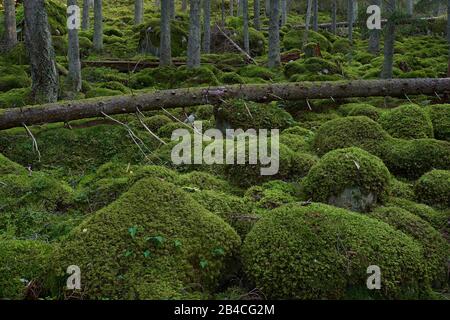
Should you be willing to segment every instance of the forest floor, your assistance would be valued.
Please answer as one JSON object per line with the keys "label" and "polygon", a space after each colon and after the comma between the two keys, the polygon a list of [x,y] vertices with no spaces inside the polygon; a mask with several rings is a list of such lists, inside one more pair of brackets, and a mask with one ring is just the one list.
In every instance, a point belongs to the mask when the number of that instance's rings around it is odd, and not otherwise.
{"label": "forest floor", "polygon": [[[150,112],[42,125],[0,131],[0,298],[13,299],[31,298],[154,299],[421,299],[449,299],[448,269],[450,229],[450,106],[445,97],[418,94],[401,99],[388,97],[329,99],[261,104],[235,99],[218,106],[207,105]],[[204,87],[220,85],[379,78],[384,56],[367,53],[367,34],[356,28],[352,46],[345,36],[324,31],[307,33],[313,52],[303,52],[303,32],[290,27],[304,22],[304,15],[291,14],[281,33],[283,67],[267,69],[267,32],[250,29],[250,47],[257,64],[245,60],[213,27],[212,54],[202,54],[202,67],[191,70],[184,65],[190,18],[179,10],[172,24],[173,55],[180,66],[120,69],[83,64],[83,90],[76,94],[66,92],[67,44],[65,7],[61,1],[51,0],[48,7],[61,84],[60,100],[67,100],[140,93],[162,89]],[[280,129],[279,172],[273,176],[261,176],[260,165],[174,165],[171,158],[173,130],[184,129],[196,135],[184,122],[192,114],[206,131],[222,121],[234,129]],[[82,61],[158,61],[153,55],[139,53],[147,35],[152,43],[159,45],[159,8],[146,2],[144,24],[133,26],[133,5],[123,0],[110,5],[105,1],[104,51],[97,53],[92,50],[92,29],[79,32]],[[448,46],[445,36],[446,19],[431,22],[419,22],[399,28],[395,43],[394,78],[438,78],[447,76]],[[0,57],[0,111],[30,104],[31,76],[24,46],[21,42],[13,51]],[[82,290],[64,290],[67,266],[80,266]],[[381,290],[366,289],[367,269],[370,265],[380,266],[382,278]],[[242,45],[242,19],[228,16],[225,24],[235,42]],[[320,22],[330,22],[329,16],[320,14]],[[219,21],[221,15],[215,14],[212,21]],[[23,13],[18,7],[18,21]]]}

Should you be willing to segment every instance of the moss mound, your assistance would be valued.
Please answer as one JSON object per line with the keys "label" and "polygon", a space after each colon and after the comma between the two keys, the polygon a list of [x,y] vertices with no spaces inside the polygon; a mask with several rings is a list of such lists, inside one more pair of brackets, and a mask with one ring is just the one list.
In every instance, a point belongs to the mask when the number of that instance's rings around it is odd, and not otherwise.
{"label": "moss mound", "polygon": [[48,244],[43,242],[37,241],[5,240],[0,238],[0,298],[11,299],[23,299],[28,296],[27,285],[32,282],[31,288],[40,289],[46,274],[52,247]]}
{"label": "moss mound", "polygon": [[390,184],[390,175],[389,171],[380,159],[363,150],[356,148],[346,148],[332,151],[323,156],[317,164],[313,166],[303,182],[303,189],[306,194],[315,201],[333,204],[340,207],[344,207],[356,211],[367,211],[379,201],[383,201],[388,192]]}
{"label": "moss mound", "polygon": [[[408,236],[384,223],[365,216],[322,204],[314,204],[305,207],[291,205],[276,209],[257,222],[244,241],[242,252],[244,267],[248,275],[264,293],[268,298],[311,299],[336,299],[345,297],[347,290],[358,288],[368,297],[378,295],[384,298],[417,298],[422,290],[427,290],[427,284],[422,282],[425,276],[423,254],[421,246]],[[383,276],[381,290],[370,291],[366,289],[367,269],[369,265],[377,265],[381,268]]]}
{"label": "moss mound", "polygon": [[450,171],[446,170],[432,170],[421,177],[416,183],[414,188],[416,196],[419,201],[427,204],[432,206],[439,207],[450,208]]}
{"label": "moss mound", "polygon": [[450,105],[433,105],[429,107],[429,112],[431,120],[433,125],[435,138],[441,140],[445,140],[450,141]]}
{"label": "moss mound", "polygon": [[90,216],[63,241],[53,259],[57,274],[61,274],[68,265],[78,265],[83,271],[82,293],[89,298],[165,299],[187,297],[185,292],[196,291],[198,283],[206,291],[215,287],[226,265],[226,261],[236,250],[240,242],[238,235],[220,218],[203,208],[186,193],[172,184],[153,178],[146,178],[138,182],[111,205]]}
{"label": "moss mound", "polygon": [[450,253],[448,245],[441,235],[430,224],[419,217],[401,208],[395,207],[381,207],[372,212],[371,216],[387,223],[396,229],[410,236],[421,244],[423,249],[424,259],[427,265],[427,273],[430,278],[437,286],[441,286],[445,284],[447,280],[447,260]]}
{"label": "moss mound", "polygon": [[0,153],[0,175],[15,174],[24,174],[27,172],[25,168],[14,162],[5,157],[4,155]]}
{"label": "moss mound", "polygon": [[279,107],[272,103],[268,104],[261,104],[253,102],[241,100],[232,100],[227,102],[225,106],[221,106],[215,109],[215,113],[216,121],[223,124],[226,128],[241,129],[245,130],[250,129],[277,129],[282,130],[292,125],[294,121],[291,115]]}
{"label": "moss mound", "polygon": [[378,121],[380,117],[381,113],[381,111],[377,108],[369,104],[359,103],[349,103],[351,104],[346,104],[341,106],[339,109],[340,112],[347,116],[366,116],[371,119],[375,121]]}
{"label": "moss mound", "polygon": [[379,121],[383,128],[392,136],[396,138],[410,139],[433,138],[433,126],[429,116],[424,109],[416,105],[411,104],[409,105],[404,105],[391,110],[382,114]]}
{"label": "moss mound", "polygon": [[379,150],[383,142],[387,140],[389,136],[378,123],[364,116],[359,116],[355,117],[349,117],[333,119],[323,124],[316,133],[313,145],[316,151],[321,155],[322,155],[332,150],[349,147],[358,147],[375,154],[379,154]]}
{"label": "moss mound", "polygon": [[277,180],[273,180],[260,186],[254,186],[248,189],[245,193],[245,198],[249,200],[255,204],[259,208],[271,210],[286,204],[294,202],[297,200],[297,190],[292,184],[282,181]]}
{"label": "moss mound", "polygon": [[[304,31],[298,30],[292,30],[285,34],[283,38],[283,45],[285,50],[298,49],[302,49],[303,47]],[[320,45],[321,50],[328,51],[332,48],[332,44],[326,37],[319,33],[311,30],[309,30],[308,35],[308,42],[312,42],[316,43]]]}

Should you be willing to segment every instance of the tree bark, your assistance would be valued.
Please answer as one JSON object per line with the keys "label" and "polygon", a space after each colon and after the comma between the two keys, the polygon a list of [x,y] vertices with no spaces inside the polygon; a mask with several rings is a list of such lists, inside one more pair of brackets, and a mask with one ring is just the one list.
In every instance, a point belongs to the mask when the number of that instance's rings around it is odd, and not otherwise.
{"label": "tree bark", "polygon": [[312,6],[313,14],[313,30],[317,32],[318,30],[318,20],[319,22],[318,15],[318,0],[313,0]]}
{"label": "tree bark", "polygon": [[407,0],[407,13],[409,16],[413,16],[414,10],[414,0]]}
{"label": "tree bark", "polygon": [[256,30],[260,30],[260,0],[254,0],[254,27]]}
{"label": "tree bark", "polygon": [[103,48],[103,22],[102,5],[102,1],[104,0],[95,0],[94,3],[94,27],[93,42],[93,46],[96,51],[101,51]]}
{"label": "tree bark", "polygon": [[[68,71],[69,71],[67,79],[68,88],[73,92],[79,92],[82,86],[81,69],[80,54],[78,33],[78,29],[74,28],[68,30]],[[77,5],[77,0],[68,0],[67,3],[68,6]]]}
{"label": "tree bark", "polygon": [[395,36],[395,32],[396,28],[394,18],[396,7],[396,0],[389,0],[387,6],[388,19],[385,30],[384,45],[384,58],[383,67],[381,75],[382,79],[391,79],[393,76],[393,68]]}
{"label": "tree bark", "polygon": [[116,114],[135,113],[138,107],[140,111],[153,111],[162,108],[170,108],[189,107],[207,104],[220,105],[224,99],[241,98],[245,100],[266,103],[280,99],[290,101],[310,99],[319,99],[382,96],[403,97],[407,95],[422,94],[431,95],[448,93],[450,89],[450,78],[434,79],[401,79],[379,80],[363,80],[328,82],[290,83],[239,85],[208,88],[190,88],[167,90],[130,95],[98,98],[56,103],[38,106],[5,109],[0,115],[0,130],[16,127],[46,123],[65,122],[73,120],[103,116],[102,112],[111,115]]}
{"label": "tree bark", "polygon": [[90,24],[89,13],[91,4],[91,0],[83,0],[83,4],[82,29],[84,30],[88,30],[90,26]]}
{"label": "tree bark", "polygon": [[[369,30],[368,49],[368,50],[371,54],[378,55],[380,51],[380,38],[381,30],[375,29],[371,30]],[[371,4],[380,6],[381,4],[381,0],[371,0]]]}
{"label": "tree bark", "polygon": [[204,27],[203,30],[204,30],[202,46],[203,50],[203,53],[209,54],[210,53],[211,41],[211,0],[203,0]]}
{"label": "tree bark", "polygon": [[135,0],[135,6],[134,17],[134,21],[135,25],[141,24],[143,22],[144,6],[144,1],[142,0]]}
{"label": "tree bark", "polygon": [[5,15],[4,13],[5,36],[6,48],[9,49],[13,48],[17,43],[16,17],[15,4],[15,0],[3,0],[4,9]]}
{"label": "tree bark", "polygon": [[281,66],[280,47],[280,43],[279,45],[280,39],[279,29],[280,13],[279,11],[280,7],[280,0],[271,0],[270,12],[269,27],[269,45],[268,60],[268,64],[269,68],[275,68]]}
{"label": "tree bark", "polygon": [[175,18],[176,10],[175,0],[170,0],[170,18],[173,19]]}
{"label": "tree bark", "polygon": [[160,66],[166,66],[172,64],[171,48],[171,36],[170,13],[170,4],[169,0],[161,0],[161,5],[160,3],[161,8],[160,33]]}
{"label": "tree bark", "polygon": [[308,0],[307,3],[307,10],[305,20],[305,31],[303,37],[303,45],[307,44],[308,40],[308,35],[310,27],[311,18],[312,12],[313,0]]}
{"label": "tree bark", "polygon": [[230,16],[234,16],[234,0],[230,0],[229,5],[230,5],[229,10],[230,8]]}
{"label": "tree bark", "polygon": [[200,0],[190,0],[190,15],[189,34],[187,54],[187,64],[188,68],[196,68],[200,66],[201,60],[201,19]]}
{"label": "tree bark", "polygon": [[353,42],[353,27],[354,19],[353,15],[354,11],[353,4],[353,0],[348,0],[347,10],[348,18],[348,38],[351,43]]}
{"label": "tree bark", "polygon": [[281,0],[281,24],[284,25],[287,23],[287,0]]}
{"label": "tree bark", "polygon": [[243,26],[243,33],[244,51],[248,54],[250,54],[250,43],[249,28],[249,24],[248,5],[248,0],[241,0],[242,4]]}
{"label": "tree bark", "polygon": [[52,45],[52,41],[45,4],[44,0],[35,0],[31,1],[24,1],[25,29],[25,43],[30,58],[30,62],[32,83],[31,98],[37,103],[57,102],[59,85],[58,84],[58,74],[55,61],[55,53]]}
{"label": "tree bark", "polygon": [[337,0],[332,0],[332,10],[331,15],[332,19],[331,28],[331,32],[334,34],[336,34],[337,30]]}

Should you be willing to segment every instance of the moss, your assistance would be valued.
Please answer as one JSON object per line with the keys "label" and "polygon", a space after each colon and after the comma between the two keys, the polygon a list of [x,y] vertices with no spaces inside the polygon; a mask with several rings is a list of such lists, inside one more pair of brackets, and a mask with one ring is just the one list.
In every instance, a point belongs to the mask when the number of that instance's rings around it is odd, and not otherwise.
{"label": "moss", "polygon": [[445,212],[438,211],[424,204],[420,204],[406,199],[396,198],[390,198],[387,206],[393,206],[402,208],[416,215],[431,224],[436,230],[440,230],[444,233],[449,233],[445,231],[445,230],[450,228],[448,225],[448,218],[449,218]]}
{"label": "moss", "polygon": [[351,104],[346,104],[341,106],[339,109],[340,112],[347,116],[366,116],[371,119],[375,121],[378,121],[382,113],[379,109],[369,104],[361,103],[349,103]]}
{"label": "moss", "polygon": [[[251,27],[248,29],[249,35],[249,41],[250,55],[254,57],[256,56],[260,56],[264,54],[266,50],[266,39],[263,33]],[[237,33],[233,36],[234,40],[244,49],[243,32],[243,28],[239,26],[237,29]]]}
{"label": "moss", "polygon": [[314,139],[313,146],[317,152],[321,155],[325,154],[331,150],[348,147],[358,147],[375,154],[378,154],[383,142],[387,140],[389,136],[378,123],[364,116],[359,116],[355,117],[348,117],[331,120],[322,125],[317,132]]}
{"label": "moss", "polygon": [[0,57],[5,63],[7,65],[25,65],[29,63],[29,59],[26,48],[24,43],[18,43],[16,46],[7,52],[6,53],[2,53],[2,57]]}
{"label": "moss", "polygon": [[[410,237],[384,223],[365,216],[322,204],[314,204],[307,206],[290,205],[273,210],[270,215],[265,216],[257,222],[245,239],[242,250],[244,270],[269,299],[337,299],[345,297],[346,290],[360,288],[366,297],[401,298],[419,298],[420,292],[428,289],[422,280],[425,276],[422,248]],[[382,289],[369,291],[366,286],[368,265],[377,265],[381,268],[383,276]]]}
{"label": "moss", "polygon": [[250,230],[259,217],[256,215],[252,214],[253,205],[242,198],[218,191],[206,190],[198,191],[191,194],[194,199],[205,208],[211,212],[217,215],[232,226],[243,239]]}
{"label": "moss", "polygon": [[[366,211],[378,201],[383,202],[388,193],[390,185],[390,175],[389,171],[380,159],[363,150],[356,148],[346,148],[332,151],[323,156],[317,164],[313,166],[303,182],[304,191],[313,201],[328,203],[340,203],[336,198],[348,189],[354,190],[351,204],[354,211],[357,206]],[[356,190],[360,192],[362,197],[369,197],[373,198],[367,205],[358,201],[361,201],[356,194]],[[358,205],[353,206],[353,201],[358,202]]]}
{"label": "moss", "polygon": [[213,118],[214,116],[214,106],[212,105],[202,105],[204,106],[200,106],[195,109],[195,115],[196,119],[205,120],[209,120]]}
{"label": "moss", "polygon": [[30,88],[21,88],[19,89],[13,89],[3,93],[0,93],[0,109],[11,108],[22,107],[28,105],[31,101],[30,96],[30,92],[31,92]]}
{"label": "moss", "polygon": [[130,94],[131,92],[131,90],[127,87],[121,83],[117,81],[112,81],[108,82],[100,83],[99,88],[104,88],[109,89],[115,91],[119,91],[125,94]]}
{"label": "moss", "polygon": [[22,66],[14,65],[9,65],[8,67],[4,67],[0,66],[0,91],[6,92],[12,89],[23,88],[27,87],[31,85],[31,80],[30,78]]}
{"label": "moss", "polygon": [[409,104],[411,105],[404,105],[391,110],[388,112],[383,113],[379,120],[379,122],[386,131],[393,137],[405,139],[410,139],[433,138],[433,126],[427,113],[420,106]]}
{"label": "moss", "polygon": [[38,241],[31,241],[9,240],[0,239],[0,298],[5,299],[22,299],[26,298],[28,293],[33,293],[27,291],[27,284],[33,281],[35,286],[37,284],[37,289],[41,288],[43,280],[48,269],[47,268],[52,247],[48,244]]}
{"label": "moss", "polygon": [[281,143],[286,145],[287,146],[292,150],[297,152],[299,151],[303,151],[307,152],[310,148],[308,141],[304,138],[300,136],[293,134],[286,134],[284,133],[280,135],[280,141]]}
{"label": "moss", "polygon": [[169,139],[172,137],[172,133],[176,130],[179,129],[183,129],[188,130],[188,131],[193,133],[193,129],[189,127],[189,125],[178,122],[171,122],[164,125],[157,130],[157,135],[161,138],[165,138]]}
{"label": "moss", "polygon": [[445,140],[450,141],[450,105],[433,105],[429,107],[429,114],[433,125],[435,138],[441,140]]}
{"label": "moss", "polygon": [[391,183],[391,190],[390,195],[393,197],[411,200],[414,200],[415,197],[414,193],[413,184],[412,184],[398,180],[394,178],[392,178]]}
{"label": "moss", "polygon": [[165,115],[153,115],[155,116],[148,117],[143,120],[143,121],[150,130],[155,133],[162,127],[167,124],[171,123],[174,121],[172,119]]}
{"label": "moss", "polygon": [[275,180],[271,181],[263,184],[264,185],[250,187],[245,193],[245,199],[246,199],[254,203],[259,208],[272,210],[285,204],[296,202],[297,198],[297,191],[295,187],[291,184],[283,181]]}
{"label": "moss", "polygon": [[62,35],[67,33],[67,17],[66,10],[65,6],[61,2],[53,0],[49,0],[45,2],[51,34],[54,35]]}
{"label": "moss", "polygon": [[238,235],[220,218],[203,208],[186,193],[172,184],[153,178],[147,178],[141,180],[111,205],[90,216],[67,237],[61,244],[52,260],[56,274],[62,274],[67,265],[78,265],[83,271],[82,293],[86,298],[164,299],[186,296],[182,289],[190,293],[199,283],[206,292],[216,287],[222,271],[226,268],[226,260],[234,254],[240,242]]}
{"label": "moss", "polygon": [[20,165],[10,160],[0,153],[0,176],[10,174],[20,174],[22,175],[27,173],[26,169]]}
{"label": "moss", "polygon": [[439,288],[447,282],[447,261],[450,251],[447,243],[437,231],[427,222],[404,209],[396,207],[383,207],[377,209],[371,213],[371,216],[387,223],[396,229],[410,236],[422,245],[424,257],[424,261],[426,262],[428,275],[434,284],[435,283]]}
{"label": "moss", "polygon": [[341,53],[346,54],[352,51],[352,46],[351,42],[348,39],[344,38],[339,38],[341,39],[337,39],[332,45],[332,49],[333,53]]}
{"label": "moss", "polygon": [[248,129],[278,129],[282,130],[292,125],[294,121],[291,115],[274,104],[261,104],[249,101],[239,100],[231,100],[226,103],[226,105],[216,108],[215,113],[216,120],[218,119],[228,124],[230,128],[247,130]]}
{"label": "moss", "polygon": [[450,208],[450,170],[432,170],[421,177],[415,184],[414,189],[416,196],[419,201],[427,204],[433,206],[439,207]]}
{"label": "moss", "polygon": [[294,126],[289,128],[288,128],[283,131],[282,134],[291,134],[303,137],[308,140],[312,138],[314,135],[314,133],[312,131],[302,127],[298,126]]}
{"label": "moss", "polygon": [[[313,57],[303,60],[290,62],[285,65],[284,72],[286,78],[290,79],[297,75],[310,77],[316,75],[327,77],[340,73],[340,68],[334,63],[319,57]],[[311,79],[312,81],[316,79]]]}
{"label": "moss", "polygon": [[[304,31],[298,30],[293,30],[285,34],[283,38],[283,45],[285,50],[298,49],[302,49],[304,36]],[[320,46],[321,50],[328,51],[332,48],[331,42],[325,37],[319,33],[311,30],[308,33],[308,41],[318,43]]]}
{"label": "moss", "polygon": [[221,75],[220,79],[220,83],[221,82],[225,84],[244,84],[245,82],[243,78],[237,74],[233,72],[229,72]]}
{"label": "moss", "polygon": [[123,93],[122,91],[109,89],[107,88],[93,88],[86,93],[86,98],[92,98],[96,97],[109,96],[122,95]]}
{"label": "moss", "polygon": [[200,171],[194,171],[186,174],[180,175],[176,182],[177,185],[183,186],[188,188],[192,188],[202,190],[213,190],[228,193],[236,193],[237,189],[231,186],[228,182],[209,173]]}
{"label": "moss", "polygon": [[87,67],[82,69],[82,78],[87,81],[92,82],[100,82],[98,83],[113,81],[124,83],[128,80],[128,75],[124,73],[121,73],[117,70],[111,68],[103,67]]}
{"label": "moss", "polygon": [[261,66],[253,65],[248,65],[241,68],[240,68],[238,72],[242,77],[253,78],[260,78],[266,80],[271,80],[275,78],[276,74],[271,70],[267,68]]}

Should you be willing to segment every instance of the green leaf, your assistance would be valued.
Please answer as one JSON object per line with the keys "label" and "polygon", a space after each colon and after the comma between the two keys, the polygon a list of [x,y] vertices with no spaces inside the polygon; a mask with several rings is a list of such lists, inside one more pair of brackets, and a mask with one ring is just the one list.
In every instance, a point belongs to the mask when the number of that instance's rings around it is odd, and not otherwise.
{"label": "green leaf", "polygon": [[148,250],[147,250],[143,253],[145,258],[149,257],[151,254],[152,253]]}
{"label": "green leaf", "polygon": [[200,262],[200,266],[203,270],[204,269],[208,266],[208,262],[206,260],[202,259]]}
{"label": "green leaf", "polygon": [[175,240],[174,243],[175,248],[181,248],[182,244],[180,240]]}
{"label": "green leaf", "polygon": [[137,231],[137,227],[135,226],[131,227],[128,230],[129,233],[133,239],[135,238]]}
{"label": "green leaf", "polygon": [[220,247],[218,248],[216,248],[212,251],[213,255],[218,256],[223,256],[225,253],[224,249]]}

